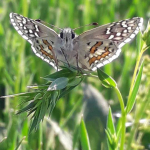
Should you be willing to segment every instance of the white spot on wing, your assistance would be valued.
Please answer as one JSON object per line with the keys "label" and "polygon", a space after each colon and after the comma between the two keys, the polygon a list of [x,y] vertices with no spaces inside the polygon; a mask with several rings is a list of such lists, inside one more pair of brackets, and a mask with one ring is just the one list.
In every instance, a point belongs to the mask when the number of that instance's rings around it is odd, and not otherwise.
{"label": "white spot on wing", "polygon": [[[98,55],[101,55],[102,53],[102,51],[101,50],[97,50],[95,53]],[[103,49],[103,51],[104,51],[104,50]]]}
{"label": "white spot on wing", "polygon": [[124,43],[123,41],[118,47],[120,48],[126,44]]}
{"label": "white spot on wing", "polygon": [[112,57],[110,58],[109,59],[110,62],[114,60],[114,58]]}
{"label": "white spot on wing", "polygon": [[110,28],[107,28],[106,34],[110,34],[111,32],[110,33]]}
{"label": "white spot on wing", "polygon": [[94,71],[98,68],[95,67],[93,67],[92,70]]}
{"label": "white spot on wing", "polygon": [[132,38],[136,37],[135,36],[135,34],[133,34],[129,37]]}
{"label": "white spot on wing", "polygon": [[15,25],[16,27],[16,23],[12,23],[14,27]]}
{"label": "white spot on wing", "polygon": [[23,35],[23,34],[19,29],[18,33],[21,35]]}
{"label": "white spot on wing", "polygon": [[96,66],[99,68],[103,66],[103,65],[104,64],[100,63]]}
{"label": "white spot on wing", "polygon": [[32,44],[32,41],[30,40],[27,41],[31,44]]}
{"label": "white spot on wing", "polygon": [[121,34],[119,31],[116,35],[116,36],[120,36]]}
{"label": "white spot on wing", "polygon": [[9,16],[10,16],[11,19],[12,17],[12,13],[11,12]]}
{"label": "white spot on wing", "polygon": [[24,25],[22,23],[18,23],[20,24],[18,25],[22,27]]}
{"label": "white spot on wing", "polygon": [[41,57],[41,55],[39,53],[35,54],[39,57]]}
{"label": "white spot on wing", "polygon": [[30,37],[35,37],[35,35],[33,34],[29,34]]}
{"label": "white spot on wing", "polygon": [[24,30],[24,31],[27,35],[28,31],[28,30]]}
{"label": "white spot on wing", "polygon": [[122,25],[125,29],[127,26],[126,24],[122,24]]}
{"label": "white spot on wing", "polygon": [[34,34],[38,37],[40,36],[35,32]]}
{"label": "white spot on wing", "polygon": [[106,60],[102,63],[105,65],[109,63],[109,62],[110,61]]}
{"label": "white spot on wing", "polygon": [[19,20],[22,20],[22,18],[18,16],[15,17]]}
{"label": "white spot on wing", "polygon": [[36,49],[32,46],[31,47],[34,53],[36,53]]}
{"label": "white spot on wing", "polygon": [[140,30],[135,30],[134,32],[136,35],[139,31]]}
{"label": "white spot on wing", "polygon": [[122,36],[127,36],[127,34],[125,33],[123,33]]}
{"label": "white spot on wing", "polygon": [[109,35],[111,36],[107,39],[111,39],[114,38],[114,35]]}
{"label": "white spot on wing", "polygon": [[11,22],[14,22],[14,19],[11,19]]}
{"label": "white spot on wing", "polygon": [[35,24],[36,31],[39,32],[38,26],[36,25]]}
{"label": "white spot on wing", "polygon": [[122,40],[122,37],[116,37],[113,39],[118,40]]}
{"label": "white spot on wing", "polygon": [[33,33],[33,32],[30,28],[29,33]]}
{"label": "white spot on wing", "polygon": [[27,19],[23,18],[23,24],[26,24],[26,20]]}
{"label": "white spot on wing", "polygon": [[128,38],[123,42],[127,43],[132,39]]}
{"label": "white spot on wing", "polygon": [[28,37],[24,35],[21,36],[26,40],[28,39]]}
{"label": "white spot on wing", "polygon": [[141,27],[142,25],[142,23],[137,24]]}
{"label": "white spot on wing", "polygon": [[13,27],[17,30],[18,30],[20,29],[16,26]]}
{"label": "white spot on wing", "polygon": [[47,61],[45,62],[49,63],[49,60],[45,58],[44,61]]}
{"label": "white spot on wing", "polygon": [[89,57],[90,58],[94,57],[93,56],[90,52]]}
{"label": "white spot on wing", "polygon": [[131,30],[131,27],[126,28],[129,30]]}

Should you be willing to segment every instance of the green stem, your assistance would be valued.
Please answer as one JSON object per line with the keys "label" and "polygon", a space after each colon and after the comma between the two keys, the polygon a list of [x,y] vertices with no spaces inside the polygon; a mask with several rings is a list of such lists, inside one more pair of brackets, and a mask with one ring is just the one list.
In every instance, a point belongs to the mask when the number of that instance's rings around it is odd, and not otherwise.
{"label": "green stem", "polygon": [[129,93],[129,97],[130,97],[134,84],[136,76],[138,69],[141,58],[144,52],[144,51],[148,49],[148,47],[145,42],[142,47],[142,49],[138,56],[136,63],[135,70],[134,68],[134,73],[132,79],[131,85]]}
{"label": "green stem", "polygon": [[121,94],[118,88],[119,87],[116,87],[114,88],[116,92],[120,103],[121,110],[122,122],[121,120],[122,124],[122,130],[121,139],[120,150],[123,150],[124,149],[125,137],[126,127],[125,126],[126,120],[126,116],[124,102]]}
{"label": "green stem", "polygon": [[121,123],[122,121],[122,126],[121,139],[120,150],[124,150],[125,137],[126,127],[125,125],[126,121],[126,114],[124,114],[126,113],[122,114]]}
{"label": "green stem", "polygon": [[117,94],[120,104],[121,109],[121,113],[124,114],[125,110],[124,112],[125,105],[124,107],[124,102],[121,94],[118,88],[119,87],[114,87],[115,90]]}
{"label": "green stem", "polygon": [[38,146],[38,150],[42,150],[42,140],[43,142],[42,135],[42,125],[40,123],[39,134]]}

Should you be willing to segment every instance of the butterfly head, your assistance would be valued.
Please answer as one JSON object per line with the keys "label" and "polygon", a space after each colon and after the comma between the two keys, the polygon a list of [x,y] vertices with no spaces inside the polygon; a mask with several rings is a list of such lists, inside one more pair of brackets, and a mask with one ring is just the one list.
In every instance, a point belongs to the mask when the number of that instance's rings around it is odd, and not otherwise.
{"label": "butterfly head", "polygon": [[64,28],[60,33],[60,37],[62,40],[63,46],[64,44],[64,49],[69,50],[67,49],[72,50],[73,39],[75,38],[75,34],[73,30],[70,28]]}

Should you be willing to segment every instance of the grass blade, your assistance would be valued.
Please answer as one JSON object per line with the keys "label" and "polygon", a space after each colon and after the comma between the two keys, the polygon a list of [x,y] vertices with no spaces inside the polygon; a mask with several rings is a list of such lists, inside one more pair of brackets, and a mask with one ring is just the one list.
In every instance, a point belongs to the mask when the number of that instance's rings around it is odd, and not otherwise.
{"label": "grass blade", "polygon": [[82,148],[82,150],[91,150],[90,146],[89,139],[85,125],[84,120],[83,122],[83,118],[81,119],[80,128],[80,136]]}
{"label": "grass blade", "polygon": [[109,129],[111,134],[115,135],[116,133],[113,121],[112,115],[111,108],[109,108],[109,112],[107,120],[107,129]]}
{"label": "grass blade", "polygon": [[143,61],[140,67],[139,72],[136,79],[135,83],[133,87],[132,93],[131,93],[129,98],[128,99],[126,111],[128,113],[131,111],[134,105],[136,99],[135,99],[140,85],[141,79],[143,68]]}

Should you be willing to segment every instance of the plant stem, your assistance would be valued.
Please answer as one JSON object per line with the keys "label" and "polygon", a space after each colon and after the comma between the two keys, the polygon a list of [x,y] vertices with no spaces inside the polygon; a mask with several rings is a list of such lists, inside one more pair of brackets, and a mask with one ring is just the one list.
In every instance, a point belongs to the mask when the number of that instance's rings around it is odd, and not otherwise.
{"label": "plant stem", "polygon": [[129,97],[130,97],[131,93],[132,92],[135,80],[138,69],[141,58],[145,50],[147,50],[149,48],[146,44],[145,42],[142,47],[142,49],[139,54],[137,59],[136,64],[134,71],[133,77],[132,78],[131,85],[129,93]]}
{"label": "plant stem", "polygon": [[125,111],[124,112],[125,105],[124,107],[124,102],[121,94],[118,88],[119,87],[114,87],[114,88],[116,92],[120,103],[121,111],[122,115],[123,115]]}
{"label": "plant stem", "polygon": [[121,139],[120,150],[123,150],[124,149],[125,135],[126,129],[125,125],[126,121],[126,116],[124,102],[121,94],[118,88],[119,87],[116,87],[114,88],[117,94],[120,104],[121,109],[122,123],[122,130]]}
{"label": "plant stem", "polygon": [[124,114],[126,113],[122,114],[122,126],[121,139],[120,150],[124,150],[125,137],[126,127],[125,125],[126,121],[126,114]]}

